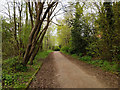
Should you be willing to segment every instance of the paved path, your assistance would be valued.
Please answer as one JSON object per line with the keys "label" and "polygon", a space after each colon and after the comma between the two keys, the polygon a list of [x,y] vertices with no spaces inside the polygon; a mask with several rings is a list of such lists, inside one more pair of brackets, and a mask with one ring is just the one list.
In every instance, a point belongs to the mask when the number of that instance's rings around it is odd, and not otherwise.
{"label": "paved path", "polygon": [[95,76],[88,75],[88,74],[79,67],[70,61],[64,56],[59,52],[57,51],[56,50],[53,54],[55,64],[57,71],[56,76],[61,88],[105,88],[105,86],[100,83]]}

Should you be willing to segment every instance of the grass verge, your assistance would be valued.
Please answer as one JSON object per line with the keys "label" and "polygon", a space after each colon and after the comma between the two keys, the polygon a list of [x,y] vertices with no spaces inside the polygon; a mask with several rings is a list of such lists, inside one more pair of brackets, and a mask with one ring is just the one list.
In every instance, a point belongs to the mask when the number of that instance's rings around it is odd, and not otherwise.
{"label": "grass verge", "polygon": [[2,88],[25,88],[27,87],[29,83],[32,78],[36,78],[34,76],[36,72],[37,74],[38,69],[41,67],[42,63],[43,62],[39,59],[45,59],[48,55],[48,54],[53,51],[50,50],[48,51],[38,52],[38,53],[35,58],[34,63],[33,65],[29,65],[28,63],[27,67],[25,67],[18,63],[20,62],[18,59],[18,57],[10,58],[6,60],[3,60],[2,71]]}

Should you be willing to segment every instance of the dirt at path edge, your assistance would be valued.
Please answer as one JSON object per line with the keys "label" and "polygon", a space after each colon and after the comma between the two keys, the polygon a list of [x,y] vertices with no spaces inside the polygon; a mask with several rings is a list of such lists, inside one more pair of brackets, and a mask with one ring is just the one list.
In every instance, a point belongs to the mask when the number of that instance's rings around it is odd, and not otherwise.
{"label": "dirt at path edge", "polygon": [[54,60],[53,53],[54,52],[50,53],[46,59],[45,59],[41,68],[38,72],[35,79],[33,80],[29,87],[30,88],[59,88],[60,87],[58,82],[57,81],[56,76],[55,78],[56,73],[56,69],[54,65],[54,61],[52,60]]}

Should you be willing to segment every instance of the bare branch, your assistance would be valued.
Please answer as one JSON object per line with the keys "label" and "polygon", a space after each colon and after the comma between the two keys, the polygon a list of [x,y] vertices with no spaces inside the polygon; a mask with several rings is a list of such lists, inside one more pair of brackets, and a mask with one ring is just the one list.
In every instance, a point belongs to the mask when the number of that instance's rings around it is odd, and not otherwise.
{"label": "bare branch", "polygon": [[33,22],[32,9],[31,11],[30,0],[28,3],[29,10],[31,21],[32,29],[34,27]]}
{"label": "bare branch", "polygon": [[62,25],[58,24],[52,21],[50,22],[58,26],[64,26]]}

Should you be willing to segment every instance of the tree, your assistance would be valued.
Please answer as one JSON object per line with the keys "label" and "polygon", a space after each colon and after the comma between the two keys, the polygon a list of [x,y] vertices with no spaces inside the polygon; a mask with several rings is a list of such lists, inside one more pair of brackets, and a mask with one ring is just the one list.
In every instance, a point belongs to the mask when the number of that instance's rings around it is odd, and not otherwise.
{"label": "tree", "polygon": [[[71,32],[71,39],[72,37],[71,43],[72,41],[72,46],[73,52],[78,54],[81,53],[86,53],[86,49],[85,49],[88,43],[87,40],[89,37],[89,26],[85,24],[87,23],[83,21],[85,21],[83,17],[85,17],[83,15],[83,11],[84,3],[83,6],[79,4],[81,3],[77,2],[75,6],[75,17],[72,22],[72,27],[73,25]],[[87,39],[84,38],[87,37]]]}
{"label": "tree", "polygon": [[69,44],[71,33],[71,27],[69,27],[67,22],[67,18],[62,19],[64,20],[59,20],[60,26],[57,26],[57,39],[59,43],[59,45],[63,46],[61,47],[65,46],[69,46]]}
{"label": "tree", "polygon": [[19,50],[19,43],[17,37],[17,31],[16,18],[16,6],[15,8],[16,3],[15,0],[13,0],[14,4],[13,8],[14,12],[14,38],[16,42],[17,46],[17,50]]}
{"label": "tree", "polygon": [[[43,22],[45,19],[48,14],[48,16],[47,23],[48,21],[47,26],[49,26],[49,19],[52,14],[57,6],[58,2],[54,1],[52,2],[51,2],[47,4],[47,9],[46,7],[45,12],[43,12],[45,5],[44,7],[45,2],[38,2],[37,5],[38,5],[37,14],[36,13],[37,17],[35,23],[35,25],[33,27],[29,37],[29,42],[27,46],[26,52],[25,52],[23,64],[26,65],[28,62],[30,58],[30,57],[32,54],[34,50],[37,43],[37,39],[38,41],[39,39],[42,34],[39,34],[40,30],[44,35],[44,30],[45,29],[41,30],[41,25],[42,27]],[[32,13],[30,11],[32,10],[29,10],[30,14],[31,20],[32,23]],[[29,4],[29,9],[30,9],[30,2]],[[37,7],[36,5],[35,7]]]}

